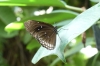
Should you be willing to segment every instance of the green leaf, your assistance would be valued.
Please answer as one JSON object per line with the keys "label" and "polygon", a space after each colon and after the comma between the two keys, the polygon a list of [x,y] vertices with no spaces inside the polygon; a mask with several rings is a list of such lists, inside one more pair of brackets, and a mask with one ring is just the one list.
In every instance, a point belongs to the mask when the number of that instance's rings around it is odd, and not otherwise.
{"label": "green leaf", "polygon": [[32,20],[31,19],[35,20],[42,21],[49,23],[53,23],[54,25],[54,22],[59,22],[64,20],[71,19],[75,18],[78,14],[78,13],[72,11],[66,10],[57,10],[53,11],[53,12],[49,14],[45,14],[40,16],[35,16],[27,18],[25,19],[30,20],[28,19]]}
{"label": "green leaf", "polygon": [[0,22],[0,37],[2,37],[9,38],[14,36],[18,34],[18,33],[19,32],[15,31],[11,33],[10,34],[5,31],[4,29],[6,25],[2,22]]}
{"label": "green leaf", "polygon": [[11,7],[5,6],[0,6],[0,18],[4,23],[5,25],[10,23],[14,21],[16,21],[16,17]]}
{"label": "green leaf", "polygon": [[[59,36],[56,36],[56,48],[55,46],[54,50],[48,50],[45,48],[41,46],[37,53],[35,55],[32,60],[32,63],[36,64],[34,63],[36,63],[42,58],[49,55],[54,54],[58,56],[59,56],[60,59],[65,62],[65,61],[63,53],[64,49],[69,42],[76,37],[85,31],[93,25],[96,21],[100,19],[100,3],[99,3],[94,6],[88,9],[79,15],[71,22],[69,24],[62,27],[57,30],[61,30],[58,32]],[[61,39],[63,41],[60,41],[60,37]],[[66,29],[68,30],[63,30]],[[65,29],[62,29],[63,28]]]}
{"label": "green leaf", "polygon": [[4,1],[0,2],[0,5],[7,5],[5,6],[9,5],[13,6],[11,5],[16,6],[27,6],[25,5],[32,6],[50,6],[63,7],[64,8],[65,7],[65,3],[60,0],[6,0],[8,1]]}
{"label": "green leaf", "polygon": [[[83,47],[82,42],[79,42],[78,44],[71,49],[65,52],[64,55],[66,57],[68,57],[80,51]],[[91,38],[87,38],[86,45],[90,45],[92,42],[90,41],[93,41],[93,38],[89,37]],[[55,66],[55,64],[61,59],[58,58],[54,60],[55,61],[51,63],[50,66]]]}
{"label": "green leaf", "polygon": [[23,22],[14,22],[9,24],[5,27],[5,31],[9,32],[8,33],[12,32],[16,30],[19,30],[24,28]]}
{"label": "green leaf", "polygon": [[11,8],[7,6],[1,6],[0,9],[0,36],[3,37],[10,38],[8,37],[12,37],[16,35],[17,35],[17,31],[15,32],[11,32],[13,33],[9,34],[5,31],[4,30],[5,26],[11,22],[15,21],[16,19],[16,17],[12,9],[13,8]]}
{"label": "green leaf", "polygon": [[23,23],[27,20],[36,20],[46,22],[53,23],[54,25],[54,22],[58,22],[68,19],[72,19],[77,15],[79,14],[76,13],[71,11],[63,10],[56,10],[52,12],[52,13],[39,16],[33,16],[25,19],[18,22],[13,22],[9,24],[5,27],[5,30],[8,32],[14,32],[12,31],[23,29],[24,27]]}
{"label": "green leaf", "polygon": [[40,45],[37,41],[33,39],[27,46],[26,48],[31,51],[31,50],[40,46]]}
{"label": "green leaf", "polygon": [[22,38],[22,42],[23,40],[24,44],[27,44],[32,38],[32,37],[29,33],[25,32],[27,33],[23,32],[25,33],[23,37]]}

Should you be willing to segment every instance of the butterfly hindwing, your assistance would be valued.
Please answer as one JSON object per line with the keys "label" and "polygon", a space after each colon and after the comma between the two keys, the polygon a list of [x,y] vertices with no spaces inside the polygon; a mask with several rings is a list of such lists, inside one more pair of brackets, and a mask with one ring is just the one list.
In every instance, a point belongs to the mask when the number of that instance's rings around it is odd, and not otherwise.
{"label": "butterfly hindwing", "polygon": [[56,28],[51,25],[43,22],[31,20],[28,21],[24,23],[24,24],[26,28],[27,31],[30,32],[31,35],[36,39],[37,39],[42,46],[50,50],[54,49],[56,42],[56,36],[57,30],[55,29]]}

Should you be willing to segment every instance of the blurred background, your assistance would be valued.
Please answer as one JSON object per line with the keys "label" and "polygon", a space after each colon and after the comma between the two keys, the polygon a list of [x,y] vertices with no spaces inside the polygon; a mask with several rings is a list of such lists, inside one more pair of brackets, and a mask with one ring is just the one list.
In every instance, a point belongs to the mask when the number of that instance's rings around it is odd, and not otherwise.
{"label": "blurred background", "polygon": [[[32,58],[35,54],[41,45],[25,30],[23,23],[28,20],[36,20],[45,22],[60,27],[71,22],[75,17],[87,9],[99,2],[99,0],[0,0],[0,66],[100,66],[100,55],[98,51],[99,49],[100,51],[100,38],[99,36],[100,32],[99,25],[100,21],[98,21],[98,23],[90,28],[85,32],[86,39],[85,40],[82,36],[83,34],[72,40],[66,47],[64,52],[66,60],[66,63],[63,63],[57,56],[53,55],[48,56],[43,58],[38,62],[36,64],[32,64],[31,62]],[[85,48],[83,44],[87,44]]]}

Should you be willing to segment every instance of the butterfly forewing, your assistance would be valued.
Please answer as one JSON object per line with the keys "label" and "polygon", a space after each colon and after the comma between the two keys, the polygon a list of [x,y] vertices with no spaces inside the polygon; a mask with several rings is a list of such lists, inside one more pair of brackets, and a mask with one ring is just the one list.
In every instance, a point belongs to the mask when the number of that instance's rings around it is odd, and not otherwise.
{"label": "butterfly forewing", "polygon": [[56,38],[57,30],[55,29],[56,28],[51,25],[43,22],[31,20],[28,21],[24,23],[24,24],[27,31],[30,32],[31,35],[36,39],[37,39],[42,46],[50,50],[54,49],[56,42]]}

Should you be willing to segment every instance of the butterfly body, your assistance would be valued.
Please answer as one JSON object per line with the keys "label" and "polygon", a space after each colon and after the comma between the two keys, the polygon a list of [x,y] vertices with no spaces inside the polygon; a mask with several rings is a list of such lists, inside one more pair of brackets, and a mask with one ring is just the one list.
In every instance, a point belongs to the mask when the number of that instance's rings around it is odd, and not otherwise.
{"label": "butterfly body", "polygon": [[25,27],[28,32],[30,32],[31,35],[37,40],[38,40],[41,45],[47,49],[51,50],[54,49],[54,48],[56,44],[56,39],[57,29],[53,26],[47,23],[42,22],[33,20],[28,20],[28,21],[24,23]]}

